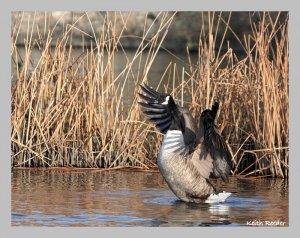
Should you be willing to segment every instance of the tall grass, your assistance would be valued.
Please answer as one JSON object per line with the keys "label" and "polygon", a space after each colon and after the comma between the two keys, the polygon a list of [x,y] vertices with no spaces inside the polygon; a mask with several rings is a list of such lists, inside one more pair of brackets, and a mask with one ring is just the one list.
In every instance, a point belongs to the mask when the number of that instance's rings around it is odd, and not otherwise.
{"label": "tall grass", "polygon": [[[261,21],[252,24],[252,33],[238,40],[245,54],[237,56],[226,40],[226,35],[230,30],[230,19],[223,19],[221,14],[214,13],[202,14],[209,19],[208,26],[199,27],[199,41],[198,60],[195,65],[190,58],[185,68],[178,68],[176,64],[170,63],[162,76],[158,85],[154,85],[147,76],[172,23],[176,18],[176,13],[160,12],[152,25],[146,26],[138,48],[132,58],[127,57],[126,51],[122,46],[121,39],[128,36],[124,34],[130,14],[125,17],[120,31],[116,31],[116,16],[123,13],[107,13],[101,32],[94,32],[92,21],[89,21],[93,30],[92,41],[89,45],[85,40],[87,33],[83,32],[82,53],[79,57],[73,57],[72,32],[76,30],[77,20],[74,24],[65,26],[63,35],[55,42],[55,47],[51,47],[53,29],[40,29],[39,32],[49,32],[40,36],[38,42],[31,37],[37,25],[35,21],[28,28],[28,33],[25,42],[25,55],[21,67],[17,64],[20,58],[16,41],[22,20],[22,12],[12,29],[11,51],[12,61],[16,66],[16,80],[12,83],[11,144],[11,162],[13,167],[31,167],[35,166],[52,167],[66,166],[71,167],[96,167],[105,168],[136,167],[149,169],[156,167],[156,159],[162,136],[152,125],[146,122],[137,104],[136,93],[139,89],[138,84],[144,82],[172,93],[179,103],[190,108],[196,118],[202,110],[211,106],[214,101],[220,101],[220,111],[217,118],[219,129],[230,147],[234,165],[232,174],[247,176],[251,175],[288,177],[288,66],[288,21],[280,23],[277,18],[273,19],[269,13],[261,13]],[[116,51],[123,52],[127,60],[122,73],[115,74]],[[41,56],[37,64],[31,64],[33,47],[40,47]],[[136,85],[135,90],[131,92],[133,100],[126,106],[127,87],[128,83]],[[221,23],[226,25],[222,39],[217,39],[216,32]],[[221,52],[222,45],[227,45],[227,52]],[[138,65],[137,73],[133,71],[133,65]],[[89,18],[89,13],[84,13],[82,17]],[[149,31],[156,31],[150,37]]]}

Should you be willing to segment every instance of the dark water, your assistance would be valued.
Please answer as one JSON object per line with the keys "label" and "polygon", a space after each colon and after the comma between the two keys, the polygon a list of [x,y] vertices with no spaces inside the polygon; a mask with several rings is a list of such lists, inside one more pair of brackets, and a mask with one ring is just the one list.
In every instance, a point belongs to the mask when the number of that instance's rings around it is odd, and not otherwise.
{"label": "dark water", "polygon": [[169,189],[159,173],[130,172],[120,171],[98,172],[71,172],[47,170],[42,171],[24,170],[13,170],[12,175],[12,183],[11,222],[12,226],[246,226],[250,221],[256,225],[271,225],[288,226],[288,181],[277,179],[255,179],[249,180],[233,178],[226,185],[216,181],[214,185],[227,191],[234,192],[224,203],[212,204],[190,204],[178,201]]}

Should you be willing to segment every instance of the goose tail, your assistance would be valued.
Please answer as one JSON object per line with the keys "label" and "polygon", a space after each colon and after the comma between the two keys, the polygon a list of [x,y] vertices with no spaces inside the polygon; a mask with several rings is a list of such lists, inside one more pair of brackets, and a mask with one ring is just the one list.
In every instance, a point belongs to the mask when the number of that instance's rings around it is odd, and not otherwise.
{"label": "goose tail", "polygon": [[225,200],[233,193],[227,192],[223,192],[225,191],[215,194],[211,194],[205,201],[205,203],[214,203],[225,202]]}

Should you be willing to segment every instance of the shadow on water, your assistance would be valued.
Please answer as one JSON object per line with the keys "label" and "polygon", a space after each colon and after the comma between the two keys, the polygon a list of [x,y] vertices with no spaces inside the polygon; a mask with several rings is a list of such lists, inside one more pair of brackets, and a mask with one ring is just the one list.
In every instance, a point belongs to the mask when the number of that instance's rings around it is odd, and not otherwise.
{"label": "shadow on water", "polygon": [[272,179],[261,179],[245,180],[232,177],[227,185],[215,180],[216,187],[222,188],[226,191],[235,192],[224,203],[210,204],[200,204],[186,203],[178,200],[169,189],[159,173],[148,173],[117,171],[105,172],[65,172],[49,170],[36,171],[32,170],[13,170],[12,175],[12,226],[19,226],[229,226],[243,226],[252,221],[279,221],[284,222],[284,226],[288,226],[288,185],[286,180]]}

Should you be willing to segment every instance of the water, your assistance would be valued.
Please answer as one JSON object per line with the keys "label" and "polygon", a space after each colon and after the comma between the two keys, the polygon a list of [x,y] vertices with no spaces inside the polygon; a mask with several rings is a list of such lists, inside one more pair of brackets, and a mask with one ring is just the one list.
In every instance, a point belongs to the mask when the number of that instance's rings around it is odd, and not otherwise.
{"label": "water", "polygon": [[240,179],[232,177],[227,185],[218,181],[214,181],[216,186],[226,191],[235,192],[224,203],[212,204],[192,204],[179,201],[169,189],[159,173],[116,171],[97,172],[89,171],[81,172],[57,170],[12,170],[12,185],[11,222],[12,226],[245,226],[251,222],[255,225],[271,225],[288,226],[288,184],[286,180],[276,179]]}

